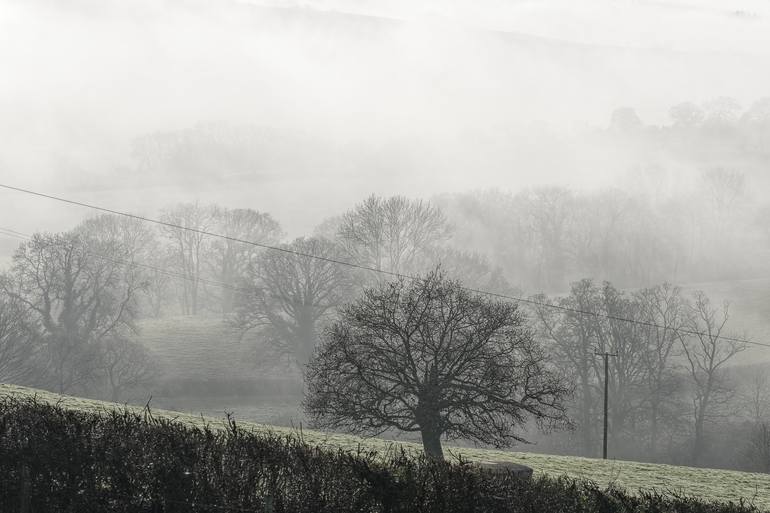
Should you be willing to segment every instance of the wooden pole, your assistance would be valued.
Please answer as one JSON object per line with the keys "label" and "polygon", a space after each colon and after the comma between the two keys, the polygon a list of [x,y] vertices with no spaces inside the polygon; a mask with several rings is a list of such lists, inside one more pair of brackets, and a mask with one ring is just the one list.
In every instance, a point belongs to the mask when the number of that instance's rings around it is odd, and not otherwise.
{"label": "wooden pole", "polygon": [[607,352],[601,353],[597,352],[596,355],[604,357],[604,392],[603,423],[603,451],[602,455],[603,459],[607,459],[608,445],[608,360],[609,356],[618,356]]}

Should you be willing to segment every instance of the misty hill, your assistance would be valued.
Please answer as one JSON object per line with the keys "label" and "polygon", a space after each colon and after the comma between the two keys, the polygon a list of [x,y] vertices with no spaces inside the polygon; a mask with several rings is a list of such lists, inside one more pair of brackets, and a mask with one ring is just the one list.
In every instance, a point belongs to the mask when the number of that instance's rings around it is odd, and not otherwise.
{"label": "misty hill", "polygon": [[[120,3],[89,0],[73,5],[37,1],[12,3],[13,23],[3,23],[1,55],[12,78],[3,92],[15,99],[0,106],[0,121],[0,173],[47,185],[47,191],[66,190],[85,200],[102,199],[132,210],[155,211],[172,196],[252,206],[280,217],[291,233],[310,232],[316,219],[373,192],[425,197],[472,188],[512,189],[558,182],[578,187],[616,185],[639,163],[634,151],[584,137],[585,132],[606,127],[615,108],[634,107],[645,124],[667,123],[669,107],[681,101],[701,102],[728,94],[746,106],[766,94],[767,70],[761,64],[767,45],[767,9],[760,3],[744,1],[727,7],[717,2],[583,2],[579,9],[568,2],[453,3],[453,10],[437,1],[422,4],[336,1],[290,2],[133,2],[129,11]],[[58,229],[73,218],[50,215],[39,206],[15,229]],[[181,140],[182,153],[172,149],[161,167],[151,167],[140,147],[154,137],[162,153]],[[27,48],[29,57],[47,59],[61,67],[29,67],[14,48]],[[212,132],[211,126],[244,127],[237,152],[227,129]],[[740,36],[728,42],[712,35],[728,31]],[[335,183],[334,195],[318,194],[327,183]],[[9,216],[20,204],[8,202]],[[45,42],[31,34],[51,34]]]}

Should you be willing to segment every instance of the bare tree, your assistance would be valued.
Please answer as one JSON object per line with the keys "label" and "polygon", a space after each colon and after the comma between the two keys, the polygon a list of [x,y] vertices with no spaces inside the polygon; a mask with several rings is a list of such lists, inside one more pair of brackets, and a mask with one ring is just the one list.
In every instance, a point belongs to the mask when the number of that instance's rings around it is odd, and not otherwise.
{"label": "bare tree", "polygon": [[189,229],[204,231],[210,230],[216,222],[217,211],[215,207],[202,206],[198,202],[181,204],[164,212],[161,219],[165,222],[176,226],[164,226],[161,231],[171,242],[171,252],[175,266],[183,276],[181,303],[183,315],[197,315],[200,307],[200,285],[204,269],[204,260],[211,242],[209,238],[198,231],[193,231]]}
{"label": "bare tree", "polygon": [[573,195],[566,189],[555,187],[548,187],[533,190],[519,199],[525,203],[524,213],[526,217],[527,227],[533,234],[533,243],[537,251],[535,262],[537,269],[538,283],[542,286],[549,288],[558,288],[563,286],[567,268],[567,242],[574,201]]}
{"label": "bare tree", "polygon": [[136,329],[133,322],[136,316],[136,296],[142,285],[134,273],[118,260],[123,254],[124,249],[119,243],[91,238],[86,233],[66,233],[54,235],[37,234],[29,241],[22,244],[14,254],[10,279],[3,282],[5,292],[31,309],[41,326],[49,365],[55,380],[55,387],[60,393],[92,381],[95,377],[98,355],[98,343],[106,337]]}
{"label": "bare tree", "polygon": [[[613,354],[608,367],[608,388],[612,403],[609,411],[610,433],[618,450],[631,450],[627,441],[638,436],[637,423],[648,414],[647,410],[652,400],[658,409],[652,416],[659,420],[664,390],[670,370],[667,366],[671,346],[678,340],[673,333],[668,333],[664,340],[657,341],[660,345],[657,356],[650,349],[649,323],[653,322],[646,313],[646,307],[640,300],[641,296],[624,293],[607,282],[598,288],[591,280],[585,279],[573,284],[569,296],[550,300],[543,295],[535,297],[534,310],[540,335],[547,342],[561,371],[575,383],[574,403],[583,454],[594,454],[597,440],[598,412],[604,378],[604,370],[601,359],[597,358],[597,352],[608,352]],[[643,295],[651,301],[652,290]]]}
{"label": "bare tree", "polygon": [[[211,241],[211,251],[210,263],[213,275],[215,279],[230,286],[221,289],[221,311],[226,314],[231,312],[234,304],[233,289],[238,283],[243,280],[250,265],[262,250],[256,246],[228,239],[217,238]],[[218,232],[235,239],[272,245],[279,241],[283,233],[279,224],[268,214],[248,209],[221,209],[216,212],[216,224]]]}
{"label": "bare tree", "polygon": [[758,369],[755,374],[751,377],[747,387],[744,391],[743,396],[745,406],[751,420],[755,423],[770,420],[770,379],[765,369]]}
{"label": "bare tree", "polygon": [[124,337],[118,336],[105,339],[100,343],[99,360],[99,366],[110,389],[110,400],[117,403],[125,390],[149,384],[158,374],[158,368],[149,352],[139,343]]}
{"label": "bare tree", "polygon": [[173,282],[174,275],[166,270],[173,267],[173,257],[169,255],[165,248],[161,247],[158,251],[152,253],[146,257],[146,262],[147,266],[144,275],[146,286],[143,291],[142,297],[144,306],[143,310],[143,314],[158,318],[162,316],[169,304],[174,302],[173,293],[174,289]]}
{"label": "bare tree", "polygon": [[448,238],[449,228],[443,214],[438,208],[418,200],[410,200],[401,196],[396,196],[386,199],[372,195],[342,216],[338,231],[338,237],[350,260],[360,265],[395,273],[415,272],[421,264],[420,259],[430,252],[436,245]]}
{"label": "bare tree", "polygon": [[[646,372],[646,348],[645,326],[636,322],[628,322],[624,320],[640,321],[639,306],[632,298],[605,281],[598,295],[599,302],[592,310],[600,315],[595,317],[596,337],[599,352],[609,352],[615,355],[610,359],[609,376],[609,387],[612,398],[612,407],[609,412],[613,439],[617,442],[621,436],[632,434],[627,432],[642,410]],[[596,376],[601,376],[600,359],[594,358]]]}
{"label": "bare tree", "polygon": [[12,297],[2,296],[0,300],[0,382],[22,384],[39,384],[43,375],[37,360],[41,342],[39,332],[30,313],[29,308],[20,301]]}
{"label": "bare tree", "polygon": [[598,291],[591,280],[585,279],[572,284],[570,295],[557,300],[548,298],[544,295],[535,296],[533,306],[538,329],[554,356],[554,362],[575,387],[572,399],[578,412],[576,420],[580,438],[581,451],[585,454],[595,454],[597,439],[596,423],[597,415],[598,382],[596,374],[596,356],[597,346],[595,318],[578,312],[592,312],[596,305]]}
{"label": "bare tree", "polygon": [[536,342],[522,314],[516,305],[473,294],[435,270],[422,279],[384,283],[366,290],[358,300],[343,309],[337,321],[330,326],[315,357],[308,366],[305,410],[318,426],[375,434],[391,429],[421,433],[425,453],[432,458],[443,459],[442,438],[461,438],[498,446],[506,446],[525,439],[517,429],[529,417],[546,424],[565,420],[562,398],[568,391],[560,377],[551,371],[544,351]]}
{"label": "bare tree", "polygon": [[729,305],[725,301],[721,308],[714,308],[705,293],[699,291],[694,293],[692,302],[688,305],[685,326],[690,333],[686,334],[680,332],[679,338],[686,361],[692,386],[692,396],[694,432],[692,457],[694,462],[698,463],[705,447],[705,427],[707,422],[720,414],[720,409],[732,399],[734,391],[727,380],[724,371],[725,364],[736,355],[747,348],[745,344],[723,338],[729,317]]}
{"label": "bare tree", "polygon": [[501,268],[492,266],[484,254],[442,247],[435,250],[432,260],[440,264],[447,276],[462,282],[470,287],[502,294],[510,294],[517,292],[505,277]]}
{"label": "bare tree", "polygon": [[752,428],[746,446],[743,451],[743,457],[745,462],[749,464],[751,470],[766,473],[770,473],[770,422],[764,421],[755,424]]}
{"label": "bare tree", "polygon": [[660,431],[660,424],[667,412],[673,412],[679,386],[674,359],[677,355],[678,331],[683,326],[685,302],[678,287],[666,283],[653,287],[640,290],[635,295],[640,308],[640,320],[645,323],[646,349],[642,360],[646,368],[644,379],[649,430],[648,447],[649,455],[654,458],[657,454]]}
{"label": "bare tree", "polygon": [[323,259],[335,259],[340,257],[340,248],[335,244],[325,239],[301,238],[281,247],[304,254],[300,255],[278,251],[267,251],[260,255],[252,271],[244,291],[237,296],[239,301],[233,321],[234,326],[242,332],[255,329],[261,330],[266,339],[268,355],[289,357],[301,368],[310,360],[317,342],[319,325],[350,295],[352,280],[348,268]]}

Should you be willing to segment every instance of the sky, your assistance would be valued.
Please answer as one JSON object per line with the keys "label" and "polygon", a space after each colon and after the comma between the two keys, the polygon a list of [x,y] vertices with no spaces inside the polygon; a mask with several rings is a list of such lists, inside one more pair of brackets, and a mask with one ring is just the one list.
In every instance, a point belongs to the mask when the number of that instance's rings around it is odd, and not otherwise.
{"label": "sky", "polygon": [[[295,2],[215,0],[118,1],[114,0],[0,0],[0,182],[148,215],[169,204],[194,199],[272,212],[292,237],[310,232],[321,219],[339,213],[370,193],[430,197],[440,193],[489,188],[517,190],[530,186],[557,183],[578,189],[626,185],[630,160],[607,149],[584,144],[583,135],[606,127],[614,108],[631,105],[646,124],[666,124],[668,107],[685,100],[701,103],[717,96],[732,96],[745,105],[767,94],[770,77],[770,5],[765,2],[669,1],[440,1],[308,0]],[[273,159],[251,173],[214,172],[192,180],[158,171],[138,172],[133,141],[149,134],[176,133],[209,123],[268,130],[268,144],[281,148]],[[87,214],[84,210],[0,190],[0,226],[24,232],[65,230]]]}

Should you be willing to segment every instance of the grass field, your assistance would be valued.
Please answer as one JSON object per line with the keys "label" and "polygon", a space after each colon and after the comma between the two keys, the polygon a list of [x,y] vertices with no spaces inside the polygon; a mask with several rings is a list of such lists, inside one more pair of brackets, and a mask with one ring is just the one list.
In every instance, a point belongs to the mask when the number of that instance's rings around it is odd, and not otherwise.
{"label": "grass field", "polygon": [[[723,501],[744,499],[753,500],[758,507],[770,510],[770,475],[731,471],[620,461],[594,459],[507,451],[448,447],[447,454],[458,455],[470,460],[480,462],[508,462],[521,463],[532,467],[536,472],[553,476],[565,475],[573,478],[588,479],[603,485],[613,483],[630,491],[641,489],[654,489],[662,491],[676,491],[706,499]],[[405,442],[394,442],[376,438],[367,438],[305,430],[301,434],[308,443],[327,447],[355,449],[360,446],[385,451],[402,447],[409,451],[421,451],[421,446]],[[49,392],[12,385],[0,384],[0,396],[32,397],[51,402],[61,402],[64,406],[97,413],[114,408],[116,404],[99,401],[55,394]],[[172,418],[198,427],[207,424],[215,428],[224,426],[223,419],[199,416],[161,410],[153,410],[153,416]],[[244,422],[240,424],[242,428],[288,434],[297,433],[293,429]],[[142,408],[128,407],[140,411]]]}

